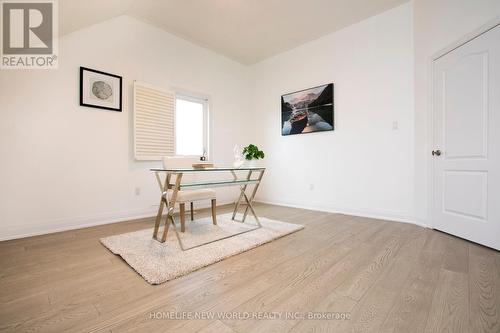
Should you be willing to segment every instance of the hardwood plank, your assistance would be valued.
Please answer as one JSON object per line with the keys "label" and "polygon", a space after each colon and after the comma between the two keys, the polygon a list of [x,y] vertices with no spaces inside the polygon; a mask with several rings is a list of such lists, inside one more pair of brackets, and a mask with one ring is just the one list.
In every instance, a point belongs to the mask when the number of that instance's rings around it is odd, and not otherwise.
{"label": "hardwood plank", "polygon": [[427,252],[431,255],[439,256],[443,256],[446,251],[447,241],[451,236],[439,231],[434,230],[430,230],[430,234],[425,243],[421,251]]}
{"label": "hardwood plank", "polygon": [[415,261],[403,257],[399,257],[390,264],[382,273],[377,281],[367,291],[365,295],[356,305],[351,311],[351,320],[338,322],[338,331],[373,332],[378,332],[389,312],[392,306],[397,299],[401,291],[404,284],[407,280]]}
{"label": "hardwood plank", "polygon": [[[199,330],[195,332],[204,333],[235,333],[234,331],[223,323],[218,320],[200,330]],[[187,331],[182,331],[185,332],[189,332]]]}
{"label": "hardwood plank", "polygon": [[470,273],[469,277],[470,317],[471,329],[475,332],[500,332],[500,285],[494,253],[490,250],[475,244],[469,244],[470,251],[469,264]]}
{"label": "hardwood plank", "polygon": [[[395,234],[386,244],[379,244],[379,246],[372,248],[376,253],[372,261],[369,262],[364,269],[357,274],[354,278],[346,281],[335,291],[340,294],[351,298],[357,301],[361,299],[368,289],[373,285],[380,275],[395,258],[398,250],[404,242],[402,238],[398,238]],[[379,251],[378,248],[382,248]]]}
{"label": "hardwood plank", "polygon": [[347,322],[352,321],[352,312],[357,303],[357,302],[348,297],[343,296],[332,292],[332,293],[325,295],[319,304],[312,309],[312,312],[319,313],[323,313],[338,314],[338,317],[332,317],[335,319],[324,320],[326,319],[312,320],[300,320],[287,332],[294,333],[307,333],[311,332],[318,333],[343,332],[339,328]]}
{"label": "hardwood plank", "polygon": [[[299,265],[303,267],[300,271],[295,271],[289,276],[280,275],[276,276],[277,283],[273,284],[269,288],[254,296],[244,303],[230,310],[232,312],[244,313],[247,312],[261,312],[272,311],[276,305],[292,296],[300,290],[306,288],[307,285],[313,282],[315,278],[322,274],[333,264],[341,260],[350,249],[346,247],[341,248],[336,245],[337,251],[326,257],[325,254],[333,250],[330,246],[324,250],[314,254],[314,257],[306,259],[306,263],[300,261]],[[232,320],[223,322],[238,332],[247,332],[253,327],[257,326],[258,320]]]}
{"label": "hardwood plank", "polygon": [[469,267],[468,268],[469,260],[469,242],[454,236],[448,235],[446,243],[442,268],[452,271],[464,273],[468,273]]}
{"label": "hardwood plank", "polygon": [[410,258],[417,258],[421,257],[425,245],[433,231],[429,229],[407,224],[403,226],[402,231],[401,229],[402,234],[406,234],[410,235],[406,242],[404,243],[399,251],[399,255],[404,256]]}
{"label": "hardwood plank", "polygon": [[[356,302],[350,298],[336,294],[334,291],[343,281],[350,278],[365,265],[372,251],[371,247],[365,246],[360,246],[350,251],[341,261],[335,264],[325,272],[302,288],[295,290],[291,290],[287,293],[283,293],[266,306],[255,307],[252,311],[277,311],[281,313],[296,313],[305,314],[313,310],[316,312],[340,312],[345,313],[350,311]],[[247,328],[250,331],[282,332],[290,330],[304,319],[294,319],[278,320],[270,322],[254,322],[252,326]]]}
{"label": "hardwood plank", "polygon": [[469,301],[468,278],[466,274],[447,270],[445,269],[440,269],[440,275],[436,291],[430,309],[425,332],[453,332],[457,333],[464,332],[470,332],[469,321]]}
{"label": "hardwood plank", "polygon": [[379,332],[392,332],[396,333],[401,332],[423,332],[425,328],[427,319],[436,287],[443,258],[423,253],[418,259],[413,268],[407,281],[402,287],[402,291],[394,303]]}

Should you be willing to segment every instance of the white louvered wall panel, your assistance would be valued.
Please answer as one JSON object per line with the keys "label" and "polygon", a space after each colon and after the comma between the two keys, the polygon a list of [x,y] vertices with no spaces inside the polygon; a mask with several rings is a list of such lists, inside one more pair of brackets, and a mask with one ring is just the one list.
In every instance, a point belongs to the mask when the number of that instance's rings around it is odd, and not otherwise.
{"label": "white louvered wall panel", "polygon": [[174,128],[175,102],[175,95],[173,92],[156,88],[144,83],[134,82],[134,137],[135,159],[140,160],[161,160],[161,156],[171,156],[175,155]]}

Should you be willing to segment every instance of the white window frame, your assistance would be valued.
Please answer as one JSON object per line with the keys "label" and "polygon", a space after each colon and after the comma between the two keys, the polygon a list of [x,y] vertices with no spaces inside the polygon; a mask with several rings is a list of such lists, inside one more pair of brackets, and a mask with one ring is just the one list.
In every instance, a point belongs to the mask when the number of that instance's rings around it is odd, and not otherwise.
{"label": "white window frame", "polygon": [[[209,144],[210,125],[209,118],[209,98],[204,96],[182,92],[176,91],[175,98],[175,106],[177,106],[177,101],[178,99],[197,103],[201,103],[203,106],[203,149],[205,152],[207,160],[209,160],[210,153]],[[177,155],[177,129],[175,125],[174,128],[175,148],[174,146],[175,156],[179,156],[191,158],[201,156],[195,155]],[[174,119],[176,119],[177,107],[175,107],[174,115]]]}

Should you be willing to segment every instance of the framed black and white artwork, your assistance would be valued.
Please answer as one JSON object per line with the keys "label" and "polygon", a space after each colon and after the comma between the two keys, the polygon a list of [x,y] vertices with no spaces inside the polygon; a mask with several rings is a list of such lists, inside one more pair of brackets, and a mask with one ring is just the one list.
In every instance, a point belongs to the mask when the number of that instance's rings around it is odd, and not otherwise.
{"label": "framed black and white artwork", "polygon": [[325,131],[330,131],[334,130],[334,85],[331,83],[287,94],[281,96],[281,131],[283,136],[297,134]]}
{"label": "framed black and white artwork", "polygon": [[122,112],[122,77],[120,76],[84,67],[80,67],[80,105],[84,106]]}

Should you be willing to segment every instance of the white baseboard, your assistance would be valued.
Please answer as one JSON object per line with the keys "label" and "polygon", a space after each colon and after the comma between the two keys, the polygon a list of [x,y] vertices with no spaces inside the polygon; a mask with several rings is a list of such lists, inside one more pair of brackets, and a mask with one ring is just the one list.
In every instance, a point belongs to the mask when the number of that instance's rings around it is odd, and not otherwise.
{"label": "white baseboard", "polygon": [[416,225],[431,229],[433,229],[432,225],[428,223],[424,219],[416,218],[415,219],[414,225],[415,223]]}
{"label": "white baseboard", "polygon": [[[28,232],[19,232],[15,230],[8,231],[0,236],[0,241],[16,239],[48,234],[91,227],[101,225],[127,221],[156,216],[158,209],[152,206],[151,208],[119,212],[105,213],[92,216],[67,218],[33,223],[27,226],[22,226],[23,230],[31,230]],[[363,210],[356,210],[344,208],[327,208],[299,205],[273,201],[261,200],[254,200],[257,202],[274,205],[327,212],[387,220],[414,224],[423,227],[429,228],[429,226],[422,221],[406,215],[383,211]],[[230,200],[218,203],[220,205],[235,203]],[[207,208],[208,204],[200,204],[195,208]]]}
{"label": "white baseboard", "polygon": [[391,212],[384,211],[364,210],[359,210],[347,208],[342,208],[338,207],[332,208],[317,207],[302,205],[290,204],[288,203],[272,201],[256,199],[255,202],[274,205],[296,208],[303,209],[312,210],[324,212],[341,214],[364,217],[399,222],[414,224],[422,227],[429,228],[429,226],[413,217],[409,215],[403,214],[399,214]]}
{"label": "white baseboard", "polygon": [[[119,212],[106,213],[83,217],[64,218],[47,221],[40,221],[21,226],[23,230],[29,230],[29,232],[20,232],[17,230],[12,230],[2,231],[0,237],[0,241],[4,241],[42,235],[66,231],[79,229],[108,224],[133,220],[152,217],[156,216],[157,212],[157,204],[156,207],[151,206],[151,208],[134,210]],[[195,209],[207,208],[209,205],[199,203],[201,204],[195,206]],[[223,205],[233,203],[233,201],[219,202],[218,205]]]}
{"label": "white baseboard", "polygon": [[27,232],[17,232],[16,230],[8,231],[4,234],[0,235],[0,241],[10,240],[48,234],[72,230],[113,223],[137,219],[150,217],[155,215],[155,209],[145,209],[141,210],[122,212],[118,212],[94,215],[94,216],[68,218],[52,220],[53,221],[41,221],[22,226],[22,230],[30,230]]}

